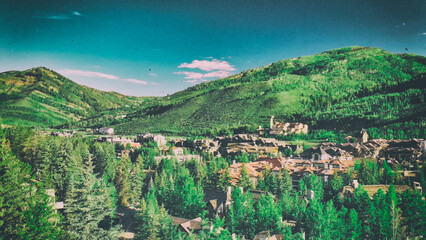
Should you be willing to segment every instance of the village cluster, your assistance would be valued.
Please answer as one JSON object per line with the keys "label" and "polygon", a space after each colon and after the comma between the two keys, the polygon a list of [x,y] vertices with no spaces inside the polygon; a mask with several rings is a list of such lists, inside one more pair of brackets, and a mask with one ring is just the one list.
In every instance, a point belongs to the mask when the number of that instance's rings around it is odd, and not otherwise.
{"label": "village cluster", "polygon": [[[219,157],[234,156],[244,154],[257,154],[258,160],[248,163],[233,163],[229,168],[233,186],[238,184],[242,167],[244,165],[252,181],[256,183],[260,174],[268,168],[273,174],[285,169],[289,172],[296,187],[299,179],[313,173],[322,178],[325,183],[332,178],[335,172],[346,172],[354,165],[354,161],[358,159],[375,159],[379,161],[386,161],[390,166],[402,165],[404,170],[399,173],[406,177],[415,177],[415,171],[413,171],[415,164],[421,165],[422,160],[425,156],[426,147],[425,140],[421,139],[401,140],[369,139],[368,133],[363,129],[356,137],[348,136],[345,143],[324,142],[305,150],[301,145],[289,144],[284,141],[280,141],[274,138],[268,138],[262,137],[264,131],[269,131],[270,135],[281,135],[307,133],[308,125],[300,123],[283,123],[275,122],[272,115],[269,129],[259,128],[256,133],[248,134],[237,134],[233,136],[197,140],[181,139],[172,139],[167,141],[165,136],[148,133],[139,135],[135,139],[112,136],[103,136],[96,139],[96,141],[105,142],[105,141],[131,147],[117,153],[117,157],[130,152],[134,148],[140,147],[142,143],[152,142],[157,144],[163,154],[156,157],[157,162],[164,158],[177,158],[179,162],[193,159],[202,161],[202,152]],[[100,132],[107,134],[113,134],[114,130],[110,128],[101,128]],[[292,156],[284,156],[285,150],[291,150]]]}
{"label": "village cluster", "polygon": [[[283,170],[288,171],[296,188],[303,177],[314,174],[321,178],[323,182],[330,181],[336,173],[341,174],[353,170],[355,161],[363,159],[375,159],[379,162],[385,161],[391,166],[398,165],[404,167],[398,173],[404,178],[416,178],[415,166],[421,165],[426,155],[426,145],[424,139],[398,140],[370,139],[367,131],[363,130],[355,137],[348,136],[345,143],[323,142],[313,147],[305,149],[301,145],[291,144],[276,139],[270,136],[308,133],[308,125],[300,123],[284,123],[274,122],[274,117],[271,117],[269,128],[259,127],[255,133],[245,134],[237,134],[233,136],[219,137],[212,139],[203,139],[167,138],[163,135],[147,133],[132,137],[123,137],[114,135],[114,128],[89,129],[89,132],[101,134],[94,140],[100,142],[109,142],[123,147],[116,152],[118,158],[128,155],[135,149],[149,144],[158,146],[160,154],[154,158],[158,163],[165,158],[175,158],[180,162],[192,160],[202,161],[205,154],[217,157],[232,157],[244,154],[257,156],[255,161],[243,163],[234,161],[227,169],[223,169],[218,172],[219,176],[227,171],[231,178],[226,191],[222,191],[215,189],[205,189],[205,195],[204,199],[209,216],[223,215],[231,201],[231,186],[239,186],[242,171],[244,167],[254,187],[266,170],[277,175]],[[174,224],[182,231],[187,233],[200,231],[202,218],[188,219],[173,217]],[[387,190],[388,185],[373,185],[365,187],[371,197],[380,188]],[[343,187],[342,194],[351,193],[358,187],[356,175],[352,185]],[[419,183],[415,182],[413,186],[395,185],[396,191],[402,191],[411,187],[423,192]],[[268,192],[253,189],[249,189],[255,199]],[[72,136],[74,133],[52,133],[58,136]],[[133,234],[125,233],[121,237],[125,239],[132,238]],[[261,240],[264,233],[260,233],[256,237]],[[269,137],[264,137],[267,132]],[[295,223],[285,222],[290,225]]]}

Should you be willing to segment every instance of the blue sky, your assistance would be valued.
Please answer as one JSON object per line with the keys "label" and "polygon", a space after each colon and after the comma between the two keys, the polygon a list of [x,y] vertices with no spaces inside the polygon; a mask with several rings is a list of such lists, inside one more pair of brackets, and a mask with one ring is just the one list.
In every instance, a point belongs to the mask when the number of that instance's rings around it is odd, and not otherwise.
{"label": "blue sky", "polygon": [[223,0],[207,1],[201,0],[149,1],[141,0],[111,1],[46,1],[0,0],[0,72],[11,70],[22,70],[38,66],[44,66],[61,73],[74,81],[94,88],[137,96],[160,96],[173,93],[204,81],[209,81],[248,69],[265,65],[283,59],[318,53],[327,50],[353,45],[377,47],[396,53],[413,53],[426,56],[426,4],[424,0],[277,0]]}

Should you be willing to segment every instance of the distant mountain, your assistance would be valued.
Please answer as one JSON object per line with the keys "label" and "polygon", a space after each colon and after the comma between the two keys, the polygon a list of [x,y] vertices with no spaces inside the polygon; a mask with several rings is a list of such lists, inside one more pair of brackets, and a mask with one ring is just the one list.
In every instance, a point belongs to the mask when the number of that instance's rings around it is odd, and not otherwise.
{"label": "distant mountain", "polygon": [[55,72],[43,67],[29,69],[25,71],[12,71],[0,73],[0,117],[3,123],[9,125],[16,124],[30,126],[51,126],[79,120],[112,108],[118,108],[127,105],[132,105],[137,104],[137,98],[128,97],[114,92],[105,92],[80,85]]}
{"label": "distant mountain", "polygon": [[348,132],[357,131],[362,128],[370,128],[375,131],[386,131],[386,128],[401,129],[400,131],[422,131],[420,135],[424,134],[426,124],[425,81],[426,57],[409,54],[393,54],[378,48],[356,47],[349,47],[327,51],[319,54],[278,61],[266,66],[245,71],[230,77],[197,85],[159,100],[156,104],[143,108],[126,116],[114,126],[119,133],[161,132],[175,134],[187,133],[200,134],[214,134],[241,129],[252,129],[260,125],[267,126],[271,114],[279,121],[295,121],[309,124],[313,129],[324,129],[343,130]]}

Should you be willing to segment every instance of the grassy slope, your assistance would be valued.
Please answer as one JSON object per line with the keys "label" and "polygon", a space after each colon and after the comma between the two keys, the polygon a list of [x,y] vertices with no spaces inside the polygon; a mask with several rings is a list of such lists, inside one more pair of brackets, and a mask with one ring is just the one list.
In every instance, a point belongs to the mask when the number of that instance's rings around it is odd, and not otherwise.
{"label": "grassy slope", "polygon": [[87,117],[110,108],[117,108],[127,104],[131,105],[135,104],[136,100],[114,92],[104,92],[77,84],[66,78],[46,68],[34,68],[24,71],[13,71],[0,73],[0,116],[4,124],[15,124],[31,126],[48,126],[61,124]]}
{"label": "grassy slope", "polygon": [[354,130],[360,127],[378,127],[408,121],[421,122],[425,120],[425,93],[424,78],[420,79],[419,74],[426,72],[425,58],[421,56],[392,54],[378,48],[350,47],[325,52],[315,55],[279,61],[264,67],[246,71],[227,78],[198,85],[159,100],[155,106],[145,108],[127,116],[122,123],[115,126],[119,133],[136,133],[148,131],[178,133],[198,133],[219,131],[220,129],[235,128],[244,125],[266,125],[270,116],[275,115],[277,120],[286,121],[299,121],[307,123],[317,128]]}

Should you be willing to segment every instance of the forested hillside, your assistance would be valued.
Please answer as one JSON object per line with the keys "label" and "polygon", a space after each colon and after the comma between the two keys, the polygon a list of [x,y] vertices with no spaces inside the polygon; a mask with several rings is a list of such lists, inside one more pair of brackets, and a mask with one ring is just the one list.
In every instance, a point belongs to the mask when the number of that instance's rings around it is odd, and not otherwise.
{"label": "forested hillside", "polygon": [[[269,117],[273,114],[278,121],[296,121],[309,124],[314,129],[342,130],[347,132],[356,131],[363,127],[372,129],[378,135],[386,137],[401,135],[408,137],[425,137],[424,129],[426,117],[425,90],[426,57],[409,54],[393,54],[378,48],[348,47],[329,51],[315,55],[284,60],[259,68],[253,69],[222,79],[197,85],[159,100],[157,104],[140,110],[128,115],[115,128],[122,133],[159,132],[168,133],[217,134],[221,132],[230,132],[239,128],[252,129],[260,125],[267,126]],[[89,125],[96,125],[96,120],[92,120]],[[420,129],[413,132],[412,129]]]}
{"label": "forested hillside", "polygon": [[87,117],[105,110],[121,107],[126,105],[131,106],[137,104],[139,99],[125,96],[114,92],[105,92],[80,85],[46,68],[33,68],[25,71],[13,71],[0,73],[0,116],[4,124],[15,124],[31,126],[53,126],[73,121],[77,121],[84,117]]}

